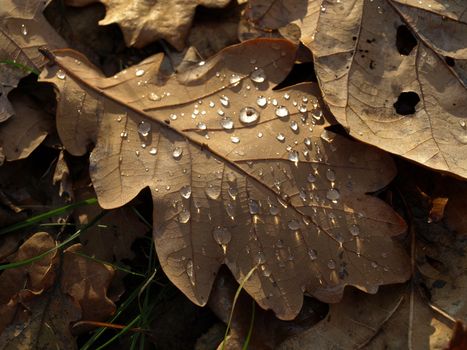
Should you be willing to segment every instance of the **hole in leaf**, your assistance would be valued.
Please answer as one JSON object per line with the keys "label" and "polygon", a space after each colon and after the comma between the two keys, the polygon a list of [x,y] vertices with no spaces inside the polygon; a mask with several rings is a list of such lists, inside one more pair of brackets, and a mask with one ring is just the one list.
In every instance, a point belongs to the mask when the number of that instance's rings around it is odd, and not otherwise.
{"label": "hole in leaf", "polygon": [[417,93],[411,91],[409,92],[402,92],[399,96],[397,100],[393,105],[397,113],[401,115],[407,115],[414,114],[416,110],[415,108],[418,103],[420,100],[420,98]]}
{"label": "hole in leaf", "polygon": [[404,25],[402,25],[397,28],[396,42],[396,46],[398,50],[398,52],[402,55],[409,55],[410,53],[417,44],[417,41],[410,30]]}
{"label": "hole in leaf", "polygon": [[449,56],[446,56],[445,59],[446,64],[451,67],[454,67],[455,66],[455,62],[453,58]]}

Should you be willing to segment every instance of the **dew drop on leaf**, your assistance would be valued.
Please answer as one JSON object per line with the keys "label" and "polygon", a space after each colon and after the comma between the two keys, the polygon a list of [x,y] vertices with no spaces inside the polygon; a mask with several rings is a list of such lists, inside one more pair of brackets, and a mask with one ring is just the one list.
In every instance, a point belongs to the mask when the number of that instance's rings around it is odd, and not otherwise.
{"label": "dew drop on leaf", "polygon": [[330,169],[327,169],[326,173],[326,177],[329,181],[334,182],[336,180],[336,176],[334,170]]}
{"label": "dew drop on leaf", "polygon": [[256,200],[252,199],[249,199],[248,202],[249,210],[250,214],[254,215],[259,213],[259,204]]}
{"label": "dew drop on leaf", "polygon": [[186,272],[193,286],[195,283],[194,272],[193,261],[190,259],[189,259],[186,264]]}
{"label": "dew drop on leaf", "polygon": [[173,157],[173,158],[178,159],[180,158],[183,152],[183,149],[182,148],[177,146],[178,147],[175,147],[172,153]]}
{"label": "dew drop on leaf", "polygon": [[293,219],[288,222],[288,227],[290,230],[294,230],[294,231],[299,229],[300,228],[300,224],[298,220]]}
{"label": "dew drop on leaf", "polygon": [[312,145],[312,141],[311,138],[308,137],[304,139],[304,143],[306,146],[310,146]]}
{"label": "dew drop on leaf", "polygon": [[327,130],[323,130],[320,136],[322,140],[327,141],[325,142],[331,143],[333,140],[333,135],[329,132]]}
{"label": "dew drop on leaf", "polygon": [[176,120],[177,119],[177,115],[175,114],[170,114],[169,117],[171,120]]}
{"label": "dew drop on leaf", "polygon": [[144,137],[148,136],[148,135],[151,130],[151,124],[143,121],[138,125],[138,133]]}
{"label": "dew drop on leaf", "polygon": [[230,138],[232,143],[237,144],[240,142],[240,138],[236,136],[231,136]]}
{"label": "dew drop on leaf", "polygon": [[267,105],[267,101],[266,97],[265,97],[261,95],[257,98],[256,102],[259,107],[263,107]]}
{"label": "dew drop on leaf", "polygon": [[61,80],[62,80],[66,79],[66,75],[64,71],[60,69],[59,69],[56,74],[57,78]]}
{"label": "dew drop on leaf", "polygon": [[226,117],[222,119],[221,118],[220,123],[223,129],[229,130],[233,128],[234,124],[232,119],[230,117]]}
{"label": "dew drop on leaf", "polygon": [[326,198],[330,200],[335,203],[337,203],[338,199],[340,198],[340,194],[338,190],[334,188],[332,188],[327,191]]}
{"label": "dew drop on leaf", "polygon": [[210,184],[206,187],[205,192],[207,196],[207,197],[213,200],[217,200],[219,198],[221,190],[218,186],[215,186],[211,184]]}
{"label": "dew drop on leaf", "polygon": [[293,150],[289,152],[288,157],[289,160],[295,163],[295,165],[297,165],[299,160],[299,155],[297,151]]}
{"label": "dew drop on leaf", "polygon": [[157,149],[156,147],[152,147],[149,151],[150,154],[152,155],[156,155],[157,153]]}
{"label": "dew drop on leaf", "polygon": [[21,32],[25,37],[28,33],[28,30],[26,26],[23,24],[21,24]]}
{"label": "dew drop on leaf", "polygon": [[250,78],[253,82],[260,83],[264,82],[266,78],[266,75],[263,69],[261,68],[255,68],[255,70],[250,74]]}
{"label": "dew drop on leaf", "polygon": [[183,209],[178,215],[178,219],[180,223],[187,223],[190,219],[190,211],[186,209]]}
{"label": "dew drop on leaf", "polygon": [[349,232],[350,232],[352,236],[358,236],[360,234],[360,230],[358,226],[355,224],[351,224],[349,228]]}
{"label": "dew drop on leaf", "polygon": [[316,250],[312,249],[309,249],[308,252],[308,254],[311,260],[313,261],[317,259],[317,254]]}
{"label": "dew drop on leaf", "polygon": [[293,131],[297,131],[298,129],[298,125],[296,121],[292,120],[290,123],[290,127]]}
{"label": "dew drop on leaf", "polygon": [[277,117],[282,118],[289,116],[289,112],[287,108],[284,106],[278,106],[276,109],[275,113]]}
{"label": "dew drop on leaf", "polygon": [[269,209],[270,214],[275,216],[279,214],[280,211],[278,207],[274,205],[271,205]]}
{"label": "dew drop on leaf", "polygon": [[283,142],[285,139],[285,135],[282,133],[278,133],[278,135],[276,137],[277,140],[281,142]]}
{"label": "dew drop on leaf", "polygon": [[309,173],[307,177],[307,181],[310,183],[314,183],[316,181],[316,177],[311,173]]}
{"label": "dew drop on leaf", "polygon": [[148,94],[148,99],[152,101],[157,101],[161,100],[161,97],[155,93],[153,92],[152,92]]}
{"label": "dew drop on leaf", "polygon": [[206,130],[207,128],[206,124],[204,122],[200,122],[197,124],[197,128],[200,130]]}
{"label": "dew drop on leaf", "polygon": [[327,266],[328,268],[333,270],[334,269],[336,268],[336,264],[334,260],[332,259],[330,259],[327,264]]}
{"label": "dew drop on leaf", "polygon": [[214,239],[218,244],[223,245],[227,245],[231,240],[231,235],[230,231],[226,228],[222,226],[218,226],[213,229],[212,235],[213,234]]}
{"label": "dew drop on leaf", "polygon": [[241,122],[245,124],[252,124],[258,121],[259,117],[259,112],[255,109],[252,107],[245,107],[240,110],[239,117]]}
{"label": "dew drop on leaf", "polygon": [[223,95],[222,95],[219,100],[220,100],[220,101],[222,105],[222,106],[227,107],[229,106],[230,102],[229,98],[227,96]]}
{"label": "dew drop on leaf", "polygon": [[191,186],[189,185],[185,185],[187,186],[183,186],[180,190],[180,194],[183,198],[188,199],[191,197],[192,191]]}
{"label": "dew drop on leaf", "polygon": [[140,77],[144,75],[145,74],[145,70],[143,69],[138,69],[135,71],[135,75],[138,77]]}
{"label": "dew drop on leaf", "polygon": [[240,76],[236,74],[232,74],[229,80],[230,84],[234,85],[232,86],[237,86],[241,79],[241,77]]}

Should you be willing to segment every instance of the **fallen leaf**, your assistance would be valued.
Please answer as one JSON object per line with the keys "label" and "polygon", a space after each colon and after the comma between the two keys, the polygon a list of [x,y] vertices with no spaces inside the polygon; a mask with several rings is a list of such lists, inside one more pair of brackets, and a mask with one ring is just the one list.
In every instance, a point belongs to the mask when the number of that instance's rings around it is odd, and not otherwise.
{"label": "fallen leaf", "polygon": [[44,17],[42,13],[43,9],[47,6],[50,0],[45,1],[35,0],[24,2],[20,2],[12,0],[4,0],[0,9],[0,104],[0,122],[5,121],[13,115],[13,108],[8,101],[7,96],[11,89],[15,88],[19,80],[31,72],[14,66],[17,65],[31,69],[39,70],[45,62],[43,56],[38,52],[38,48],[44,46],[56,48],[63,47],[67,47],[65,43],[50,25]]}
{"label": "fallen leaf", "polygon": [[15,115],[0,125],[0,145],[2,149],[0,152],[4,154],[6,160],[11,161],[25,158],[29,156],[33,150],[39,146],[49,133],[53,132],[54,124],[53,117],[41,109],[36,102],[28,95],[18,91],[14,91],[9,95],[9,99],[15,111]]}
{"label": "fallen leaf", "polygon": [[[305,42],[313,52],[316,72],[325,100],[338,121],[348,129],[351,135],[358,139],[432,168],[467,177],[467,132],[465,111],[467,107],[467,72],[465,62],[467,58],[467,24],[466,20],[467,6],[465,2],[453,4],[447,1],[388,0],[384,1],[360,1],[322,2],[313,42]],[[315,16],[311,16],[309,21],[315,21]]]}
{"label": "fallen leaf", "polygon": [[443,219],[444,215],[445,208],[448,202],[449,198],[437,197],[439,198],[434,198],[432,201],[432,207],[430,211],[428,220],[430,223],[433,222],[437,222]]}
{"label": "fallen leaf", "polygon": [[[81,244],[75,244],[64,251],[61,257],[56,250],[30,265],[5,270],[0,276],[0,325],[0,349],[7,349],[31,348],[35,344],[40,348],[76,349],[76,345],[70,331],[70,323],[82,319],[100,321],[104,320],[115,312],[115,305],[107,296],[107,290],[114,274],[113,268],[75,254],[81,248]],[[16,254],[11,258],[10,262],[18,262],[34,257],[55,247],[55,241],[47,232],[38,232],[33,235],[21,246]]]}
{"label": "fallen leaf", "polygon": [[239,282],[257,263],[261,266],[245,284],[245,289],[264,309],[272,308],[281,319],[293,319],[302,307],[304,290],[325,302],[339,302],[345,285],[352,285],[366,292],[375,293],[379,285],[404,281],[410,276],[405,251],[390,238],[405,231],[405,223],[387,204],[367,193],[384,187],[394,176],[395,168],[389,157],[375,149],[359,144],[326,130],[316,85],[306,83],[278,91],[271,89],[285,78],[293,63],[296,47],[286,40],[254,40],[228,48],[204,63],[171,78],[159,87],[158,71],[163,55],[156,55],[110,78],[105,78],[82,56],[69,50],[46,53],[57,63],[43,70],[42,80],[52,82],[60,92],[57,121],[59,134],[67,150],[74,155],[84,155],[90,143],[96,145],[90,156],[90,174],[102,208],[114,208],[124,205],[146,187],[151,188],[154,208],[154,240],[161,265],[171,281],[195,303],[202,305],[206,303],[216,274],[221,264],[226,264]]}
{"label": "fallen leaf", "polygon": [[338,349],[342,350],[361,349],[412,349],[416,350],[433,349],[441,349],[447,344],[451,332],[449,327],[438,320],[437,316],[419,296],[416,291],[413,297],[413,304],[411,304],[410,289],[406,284],[402,286],[390,286],[382,288],[376,295],[365,295],[355,290],[348,290],[341,303],[331,305],[328,315],[321,322],[302,333],[288,339],[278,346],[277,350],[293,350],[304,349],[311,344],[318,349]]}
{"label": "fallen leaf", "polygon": [[[134,46],[140,48],[153,42],[159,39],[164,39],[177,49],[182,50],[185,46],[185,40],[189,32],[197,6],[214,7],[225,7],[231,0],[178,0],[147,2],[120,0],[98,0],[106,6],[106,17],[99,22],[100,25],[108,25],[116,22],[122,30],[127,46]],[[67,0],[66,3],[73,6],[85,6],[95,1],[85,0]]]}

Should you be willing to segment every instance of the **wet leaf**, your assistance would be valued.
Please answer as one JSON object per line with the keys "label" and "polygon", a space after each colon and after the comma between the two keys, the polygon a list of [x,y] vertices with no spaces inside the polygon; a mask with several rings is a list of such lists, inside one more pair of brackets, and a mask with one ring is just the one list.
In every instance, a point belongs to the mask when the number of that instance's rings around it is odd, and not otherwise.
{"label": "wet leaf", "polygon": [[96,144],[90,156],[90,173],[101,207],[109,208],[121,207],[147,186],[151,190],[154,208],[154,237],[161,266],[172,281],[194,302],[201,305],[206,303],[216,274],[221,264],[226,264],[239,282],[257,263],[259,267],[244,288],[264,308],[272,308],[281,319],[291,319],[300,311],[304,290],[326,302],[338,302],[345,286],[350,285],[374,294],[379,285],[405,281],[409,276],[406,254],[390,237],[404,232],[405,224],[388,205],[367,193],[384,187],[396,173],[389,157],[374,149],[351,141],[324,129],[326,125],[318,99],[317,86],[308,83],[277,91],[271,90],[290,72],[296,47],[284,40],[255,40],[225,49],[208,61],[169,79],[161,86],[158,71],[163,56],[156,55],[107,79],[83,57],[69,50],[55,52],[55,66],[46,67],[41,80],[53,82],[59,90],[58,121],[59,134],[68,151],[76,155],[85,154],[90,144]]}
{"label": "wet leaf", "polygon": [[467,107],[466,77],[467,41],[466,3],[453,3],[446,1],[385,0],[371,1],[322,2],[314,40],[309,45],[314,55],[316,71],[325,100],[338,121],[346,127],[353,137],[432,168],[453,173],[462,177],[467,177],[467,132],[465,111]]}
{"label": "wet leaf", "polygon": [[52,28],[42,14],[42,12],[49,2],[36,0],[21,2],[10,0],[4,0],[0,9],[0,122],[4,121],[12,116],[14,111],[12,106],[8,102],[7,95],[10,90],[17,86],[18,81],[23,77],[27,75],[33,70],[38,70],[45,62],[43,56],[38,52],[38,48],[45,45],[49,47],[57,48],[66,46],[65,42],[60,37]]}
{"label": "wet leaf", "polygon": [[[223,7],[229,3],[229,0],[176,0],[149,2],[118,0],[99,0],[105,5],[107,10],[106,17],[98,23],[102,25],[117,23],[122,30],[127,46],[142,47],[159,39],[164,39],[177,49],[182,50],[185,46],[185,39],[189,32],[195,11],[197,6],[214,7]],[[67,4],[75,6],[84,6],[96,1],[84,0],[66,0]]]}

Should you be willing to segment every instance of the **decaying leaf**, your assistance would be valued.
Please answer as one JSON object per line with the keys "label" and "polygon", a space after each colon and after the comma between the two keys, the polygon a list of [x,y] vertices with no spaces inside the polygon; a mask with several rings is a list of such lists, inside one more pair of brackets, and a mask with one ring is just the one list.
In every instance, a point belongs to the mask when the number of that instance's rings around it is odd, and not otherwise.
{"label": "decaying leaf", "polygon": [[[113,314],[115,310],[115,305],[107,296],[107,290],[114,273],[112,268],[75,254],[81,248],[81,244],[75,244],[64,251],[61,258],[57,252],[50,253],[40,260],[29,265],[5,270],[0,276],[0,349],[7,349],[31,348],[33,344],[40,348],[49,349],[53,348],[68,349],[76,349],[75,343],[70,331],[70,323],[81,319],[101,321]],[[11,257],[11,262],[20,261],[34,257],[54,247],[56,243],[47,232],[38,232],[29,238],[19,249],[15,256]]]}
{"label": "decaying leaf", "polygon": [[193,302],[202,305],[206,303],[216,274],[221,264],[226,264],[239,282],[255,265],[260,266],[244,287],[263,308],[272,308],[281,319],[291,319],[299,312],[305,290],[325,302],[338,302],[346,285],[352,285],[366,292],[375,293],[379,285],[405,281],[410,275],[405,252],[390,238],[405,231],[405,223],[385,203],[365,193],[380,189],[392,179],[395,169],[389,157],[374,149],[351,141],[324,129],[325,123],[317,97],[317,86],[306,83],[278,91],[271,90],[290,72],[296,47],[286,40],[253,40],[226,49],[201,65],[169,79],[161,87],[158,72],[162,56],[156,55],[110,78],[105,78],[82,56],[69,50],[49,52],[56,64],[43,71],[42,80],[54,83],[60,92],[57,117],[59,134],[67,150],[74,155],[83,155],[91,143],[95,145],[90,157],[90,173],[101,207],[108,208],[121,207],[146,187],[150,187],[154,204],[154,238],[159,259],[166,274]]}
{"label": "decaying leaf", "polygon": [[[229,3],[229,0],[178,0],[162,1],[158,0],[149,2],[120,0],[100,0],[106,7],[106,17],[98,23],[102,25],[106,25],[116,23],[121,27],[127,46],[142,47],[159,39],[164,39],[180,51],[185,47],[185,40],[191,26],[195,10],[197,6],[213,7],[223,7]],[[67,4],[74,6],[84,6],[98,0],[67,0]]]}
{"label": "decaying leaf", "polygon": [[309,44],[314,54],[316,72],[325,100],[338,121],[348,128],[351,135],[363,141],[408,158],[435,169],[447,171],[467,178],[467,133],[466,120],[467,98],[465,61],[467,57],[467,7],[466,3],[454,3],[442,1],[390,0],[364,1],[322,2],[314,40]]}
{"label": "decaying leaf", "polygon": [[57,48],[62,47],[67,47],[65,43],[49,24],[43,16],[42,11],[50,1],[33,0],[31,1],[24,1],[4,0],[0,9],[0,122],[4,121],[13,115],[13,109],[7,99],[7,95],[10,90],[17,86],[18,80],[30,73],[15,66],[15,64],[32,69],[39,69],[46,62],[38,51],[38,48],[44,46]]}

